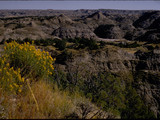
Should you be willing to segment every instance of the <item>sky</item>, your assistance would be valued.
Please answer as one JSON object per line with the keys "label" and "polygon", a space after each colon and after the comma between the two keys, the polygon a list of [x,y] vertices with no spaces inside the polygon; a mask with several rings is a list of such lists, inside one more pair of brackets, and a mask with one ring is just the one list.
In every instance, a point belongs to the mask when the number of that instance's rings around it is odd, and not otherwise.
{"label": "sky", "polygon": [[136,1],[132,0],[132,1],[96,1],[12,1],[2,1],[0,0],[0,9],[45,9],[68,10],[86,9],[112,9],[129,10],[160,10],[160,1],[155,0],[151,1],[144,1],[146,0]]}

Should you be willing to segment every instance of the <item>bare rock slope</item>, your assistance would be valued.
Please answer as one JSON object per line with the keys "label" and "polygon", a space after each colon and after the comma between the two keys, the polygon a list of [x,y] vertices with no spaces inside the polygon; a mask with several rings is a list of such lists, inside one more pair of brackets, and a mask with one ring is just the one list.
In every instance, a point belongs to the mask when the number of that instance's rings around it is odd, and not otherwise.
{"label": "bare rock slope", "polygon": [[[56,11],[52,10],[44,11],[46,10],[29,11],[25,10],[5,11],[1,10],[0,27],[0,40],[12,38],[17,39],[23,39],[27,37],[32,39],[49,38],[59,37],[60,38],[73,38],[80,37],[98,39],[98,38],[113,39],[125,39],[129,40],[152,41],[160,41],[159,36],[159,25],[160,11],[129,11],[105,10],[87,10],[63,11]],[[147,37],[149,39],[143,39]]]}

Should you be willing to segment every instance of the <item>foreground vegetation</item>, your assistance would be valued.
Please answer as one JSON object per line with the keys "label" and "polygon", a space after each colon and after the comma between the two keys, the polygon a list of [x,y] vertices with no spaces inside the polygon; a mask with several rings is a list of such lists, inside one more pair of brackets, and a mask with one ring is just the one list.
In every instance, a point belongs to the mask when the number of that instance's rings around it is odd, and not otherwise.
{"label": "foreground vegetation", "polygon": [[[95,74],[91,74],[87,71],[85,71],[85,75],[80,74],[79,71],[70,72],[66,73],[53,67],[55,59],[51,57],[49,53],[36,48],[34,44],[43,46],[52,45],[65,54],[66,47],[74,49],[85,49],[86,46],[88,50],[93,50],[102,48],[107,44],[103,42],[97,42],[93,40],[80,39],[76,39],[61,40],[45,40],[38,40],[33,43],[30,39],[23,40],[26,42],[20,41],[16,42],[11,40],[6,42],[4,46],[4,50],[1,54],[0,63],[0,75],[1,79],[0,86],[0,100],[1,104],[0,109],[1,109],[0,116],[2,118],[20,118],[24,119],[39,118],[103,118],[97,114],[102,111],[106,111],[107,117],[105,118],[130,118],[134,119],[139,118],[155,118],[154,114],[150,110],[143,102],[141,98],[137,93],[134,87],[135,83],[133,81],[137,80],[141,77],[136,78],[132,73],[123,74],[121,73],[117,74],[106,72],[100,72]],[[139,47],[138,43],[134,43],[129,46]],[[68,46],[67,47],[67,43],[75,43]],[[93,113],[88,117],[88,113]],[[96,114],[92,111],[96,111],[97,110]],[[79,111],[82,111],[79,116]],[[85,112],[88,110],[89,112]],[[74,111],[78,111],[77,113]],[[94,103],[95,105],[91,104]]]}
{"label": "foreground vegetation", "polygon": [[[4,50],[1,54],[0,63],[0,75],[1,79],[0,84],[0,103],[1,101],[0,110],[0,118],[17,119],[22,119],[45,118],[101,118],[100,113],[102,114],[103,111],[91,103],[89,99],[87,99],[77,91],[71,93],[67,90],[60,90],[53,78],[54,70],[53,64],[55,60],[50,56],[48,52],[42,51],[29,43],[19,44],[14,41],[9,43],[5,43]],[[86,110],[87,107],[87,112]]]}

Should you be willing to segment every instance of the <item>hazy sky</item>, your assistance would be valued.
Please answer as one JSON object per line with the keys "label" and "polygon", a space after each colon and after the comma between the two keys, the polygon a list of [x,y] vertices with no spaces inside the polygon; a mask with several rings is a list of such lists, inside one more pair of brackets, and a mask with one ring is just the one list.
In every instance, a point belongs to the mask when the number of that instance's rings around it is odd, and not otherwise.
{"label": "hazy sky", "polygon": [[116,9],[133,10],[160,10],[160,1],[147,1],[143,0],[141,1],[0,1],[0,9],[68,9],[72,10],[79,9]]}

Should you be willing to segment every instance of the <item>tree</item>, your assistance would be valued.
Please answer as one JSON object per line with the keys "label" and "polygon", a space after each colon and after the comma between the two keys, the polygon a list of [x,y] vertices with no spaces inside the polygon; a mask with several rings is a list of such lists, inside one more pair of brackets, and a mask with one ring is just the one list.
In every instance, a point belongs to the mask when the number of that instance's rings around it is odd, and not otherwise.
{"label": "tree", "polygon": [[66,47],[66,40],[56,40],[55,43],[56,43],[55,47],[59,48],[59,50],[64,50]]}
{"label": "tree", "polygon": [[155,118],[154,114],[148,109],[143,102],[140,97],[136,92],[136,91],[133,87],[129,86],[128,88],[127,86],[128,93],[127,91],[126,98],[126,108],[122,110],[121,115],[122,118],[127,119],[136,119],[140,118],[144,119],[148,118],[147,119]]}

